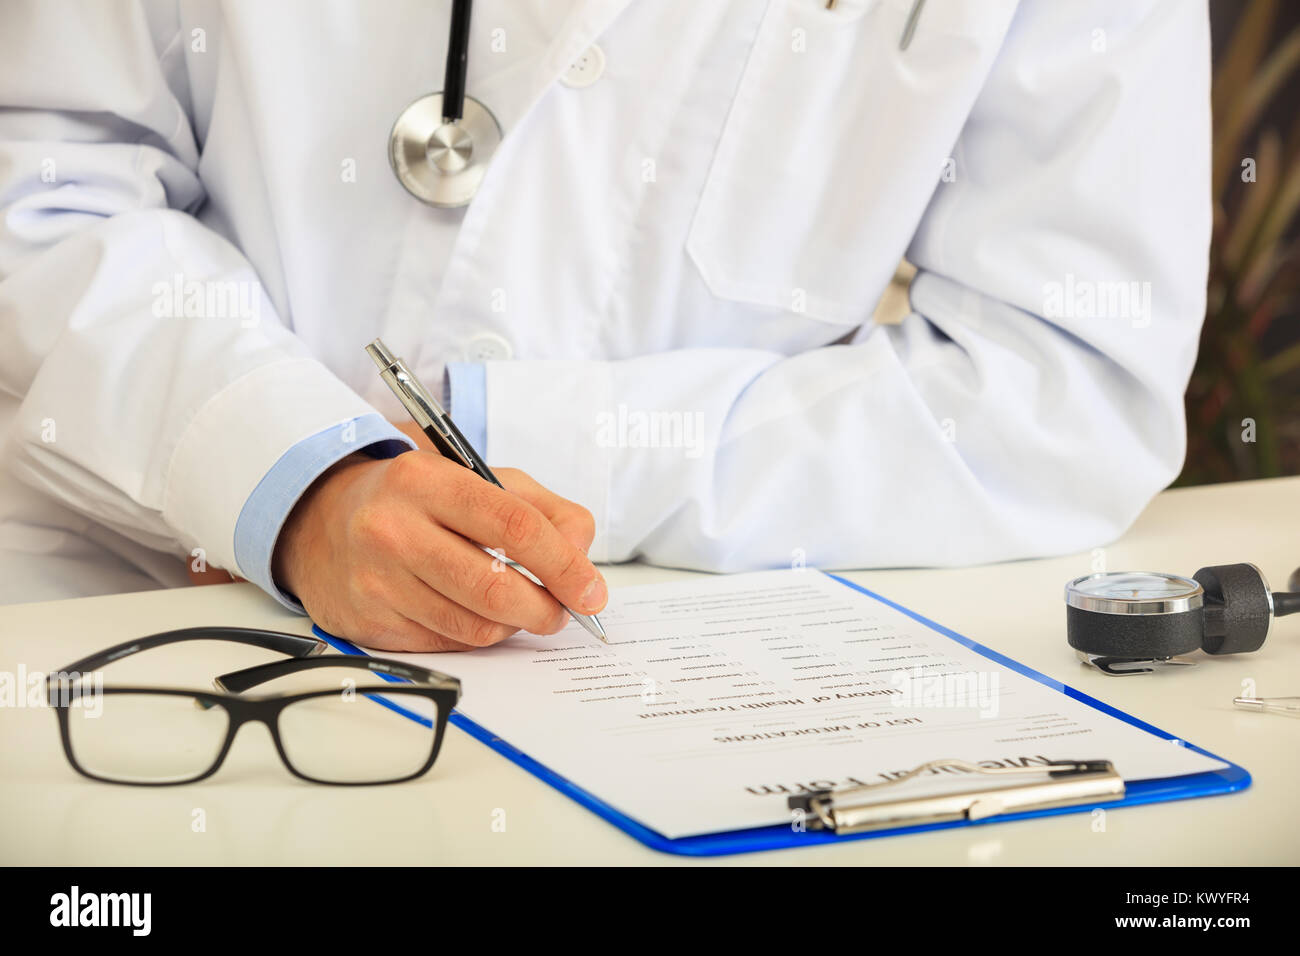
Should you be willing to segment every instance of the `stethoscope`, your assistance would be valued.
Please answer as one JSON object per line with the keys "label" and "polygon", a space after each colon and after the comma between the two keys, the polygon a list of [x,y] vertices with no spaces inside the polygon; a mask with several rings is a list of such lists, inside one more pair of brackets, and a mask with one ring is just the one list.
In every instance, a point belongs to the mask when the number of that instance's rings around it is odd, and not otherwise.
{"label": "stethoscope", "polygon": [[[392,128],[389,141],[389,159],[397,179],[406,190],[422,202],[442,209],[467,206],[478,190],[490,160],[504,135],[498,120],[483,103],[465,93],[472,0],[453,0],[443,91],[416,99],[399,115]],[[908,49],[926,0],[914,0],[899,42],[900,51]],[[826,0],[826,9],[834,9],[838,0]]]}
{"label": "stethoscope", "polygon": [[389,162],[403,187],[420,201],[439,208],[455,208],[467,205],[475,195],[503,135],[499,122],[483,103],[465,94],[472,0],[453,0],[443,91],[416,99],[397,117],[389,137]]}
{"label": "stethoscope", "polygon": [[1200,649],[1213,656],[1256,651],[1266,641],[1273,618],[1300,611],[1300,568],[1290,577],[1291,592],[1272,592],[1257,566],[1244,563],[1201,568],[1190,578],[1155,572],[1101,572],[1080,577],[1066,584],[1067,639],[1082,661],[1113,677],[1152,672],[1156,666],[1196,663],[1179,656]]}

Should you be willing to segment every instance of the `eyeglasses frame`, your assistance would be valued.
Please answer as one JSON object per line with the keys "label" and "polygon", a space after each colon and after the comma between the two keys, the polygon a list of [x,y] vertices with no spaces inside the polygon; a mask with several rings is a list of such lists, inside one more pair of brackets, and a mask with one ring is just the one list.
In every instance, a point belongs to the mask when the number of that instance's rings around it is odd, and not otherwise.
{"label": "eyeglasses frame", "polygon": [[[56,711],[64,753],[73,769],[91,780],[123,785],[152,787],[186,785],[212,777],[221,767],[239,730],[247,723],[265,723],[283,764],[296,777],[309,782],[333,786],[378,786],[405,782],[423,775],[432,767],[440,751],[448,719],[461,694],[460,680],[437,671],[385,658],[324,653],[330,645],[315,638],[250,628],[211,626],[162,632],[106,648],[46,676],[49,705]],[[178,780],[128,781],[92,773],[78,762],[71,739],[70,709],[87,694],[78,679],[118,659],[155,647],[190,640],[221,640],[242,643],[293,655],[290,659],[262,664],[222,675],[213,680],[217,692],[184,688],[116,686],[95,688],[93,694],[135,694],[187,697],[207,709],[220,706],[227,714],[227,733],[211,766],[204,773]],[[436,708],[434,721],[408,713],[435,731],[428,760],[416,771],[401,777],[378,781],[343,781],[322,779],[300,772],[288,757],[279,731],[279,716],[286,708],[302,700],[339,695],[338,688],[252,698],[240,696],[244,691],[289,674],[326,667],[359,669],[398,681],[393,687],[361,691],[362,695],[389,694],[430,698]]]}

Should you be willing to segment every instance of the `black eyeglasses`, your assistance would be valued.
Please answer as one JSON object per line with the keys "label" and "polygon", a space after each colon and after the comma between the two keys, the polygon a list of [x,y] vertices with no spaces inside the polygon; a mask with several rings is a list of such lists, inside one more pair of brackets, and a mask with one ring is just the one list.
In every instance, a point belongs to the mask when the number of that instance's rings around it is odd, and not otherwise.
{"label": "black eyeglasses", "polygon": [[[329,646],[319,639],[271,631],[233,627],[197,627],[159,633],[123,643],[84,658],[46,676],[48,698],[58,717],[64,752],[73,768],[86,777],[106,782],[153,786],[191,783],[212,776],[222,764],[240,727],[247,722],[264,722],[287,769],[300,779],[331,785],[376,785],[407,781],[427,772],[437,757],[449,715],[461,696],[458,679],[421,667],[379,658],[324,653]],[[290,655],[290,659],[250,667],[215,678],[217,692],[153,687],[104,687],[100,669],[111,662],[166,644],[200,639],[238,642]],[[338,688],[251,698],[237,696],[256,687],[299,672],[343,667],[403,682],[360,688],[349,678]]]}

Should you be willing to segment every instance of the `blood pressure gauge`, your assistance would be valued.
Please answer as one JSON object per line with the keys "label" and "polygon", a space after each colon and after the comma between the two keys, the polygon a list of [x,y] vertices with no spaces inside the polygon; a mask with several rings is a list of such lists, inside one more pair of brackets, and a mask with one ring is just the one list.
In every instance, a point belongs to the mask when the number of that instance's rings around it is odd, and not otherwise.
{"label": "blood pressure gauge", "polygon": [[1178,656],[1200,649],[1213,656],[1254,651],[1265,642],[1273,618],[1300,610],[1300,593],[1271,592],[1261,571],[1251,563],[1204,567],[1190,578],[1155,572],[1106,572],[1090,574],[1070,581],[1065,590],[1068,641],[1082,660],[1114,677],[1151,672],[1155,665],[1195,663]]}

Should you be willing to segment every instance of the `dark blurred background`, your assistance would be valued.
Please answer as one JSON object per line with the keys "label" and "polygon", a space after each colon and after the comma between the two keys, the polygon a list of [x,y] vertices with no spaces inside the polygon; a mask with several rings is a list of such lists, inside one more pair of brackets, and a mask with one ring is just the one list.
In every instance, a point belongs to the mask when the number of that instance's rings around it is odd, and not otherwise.
{"label": "dark blurred background", "polygon": [[1213,93],[1215,218],[1206,320],[1197,362],[1187,393],[1188,455],[1178,484],[1185,485],[1300,473],[1300,3],[1293,0],[1210,0],[1214,69]]}

